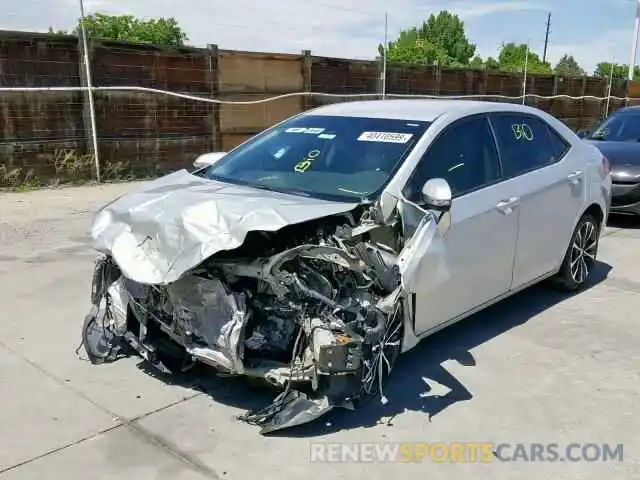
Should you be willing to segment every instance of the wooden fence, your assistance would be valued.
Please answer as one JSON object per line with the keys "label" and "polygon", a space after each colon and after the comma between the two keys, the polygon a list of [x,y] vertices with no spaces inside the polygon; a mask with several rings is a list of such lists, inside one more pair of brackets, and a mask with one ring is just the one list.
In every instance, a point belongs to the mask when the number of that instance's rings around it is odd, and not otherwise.
{"label": "wooden fence", "polygon": [[[101,87],[142,87],[237,102],[257,100],[289,93],[318,92],[348,95],[362,93],[381,93],[381,65],[375,61],[359,61],[313,56],[308,50],[296,55],[221,50],[213,44],[206,48],[176,48],[93,40],[89,48],[93,86]],[[263,103],[231,105],[184,99],[160,93],[121,91],[96,91],[94,96],[100,162],[104,179],[154,175],[189,166],[197,155],[209,151],[228,150],[263,129],[294,114],[323,104],[348,99],[307,96],[292,96]],[[89,178],[94,172],[88,99],[86,91],[0,92],[0,186],[9,186],[26,182],[42,183]],[[86,85],[78,38],[19,32],[0,32],[0,87],[78,87]],[[388,65],[385,91],[391,95],[496,95],[519,96],[522,92],[523,75],[467,70],[443,70],[432,68]],[[552,113],[574,129],[591,127],[605,115],[608,80],[596,77],[564,77],[528,75],[526,93],[541,95],[595,96],[600,99],[573,100],[560,97],[553,99],[528,99],[527,103]],[[640,83],[620,81],[611,86],[613,97],[640,96]],[[609,112],[626,105],[622,100],[609,103]]]}

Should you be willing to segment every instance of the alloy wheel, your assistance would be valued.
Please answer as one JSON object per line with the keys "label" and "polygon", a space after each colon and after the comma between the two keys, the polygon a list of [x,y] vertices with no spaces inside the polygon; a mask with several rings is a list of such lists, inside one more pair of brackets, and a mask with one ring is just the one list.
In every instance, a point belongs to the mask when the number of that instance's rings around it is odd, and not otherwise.
{"label": "alloy wheel", "polygon": [[570,273],[574,282],[581,284],[587,279],[595,263],[598,243],[597,227],[592,221],[585,221],[577,231],[572,244],[570,259]]}
{"label": "alloy wheel", "polygon": [[382,337],[378,343],[372,346],[371,353],[371,358],[364,361],[363,389],[363,393],[370,398],[376,395],[380,395],[382,402],[386,404],[387,400],[383,392],[383,387],[400,353],[403,330],[404,317],[402,308],[398,305],[390,317]]}

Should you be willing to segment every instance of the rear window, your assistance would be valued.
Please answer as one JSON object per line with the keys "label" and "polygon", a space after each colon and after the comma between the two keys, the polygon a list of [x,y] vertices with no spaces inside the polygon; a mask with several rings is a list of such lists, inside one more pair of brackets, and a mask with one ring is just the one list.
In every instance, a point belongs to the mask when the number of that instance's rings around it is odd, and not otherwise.
{"label": "rear window", "polygon": [[512,113],[508,114],[495,114],[490,117],[497,137],[502,160],[504,175],[509,178],[556,162],[566,151],[567,145],[552,132],[546,122],[536,117]]}

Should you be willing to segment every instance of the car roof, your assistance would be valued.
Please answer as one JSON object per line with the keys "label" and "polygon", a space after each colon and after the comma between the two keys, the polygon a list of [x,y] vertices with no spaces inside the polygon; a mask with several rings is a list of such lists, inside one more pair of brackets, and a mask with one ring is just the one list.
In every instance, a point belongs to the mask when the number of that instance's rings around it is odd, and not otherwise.
{"label": "car roof", "polygon": [[612,112],[612,115],[616,113],[629,113],[640,114],[640,106],[635,105],[633,106],[629,106],[618,109],[616,111]]}
{"label": "car roof", "polygon": [[395,99],[388,100],[349,101],[324,106],[305,112],[306,115],[317,115],[355,117],[382,118],[433,122],[437,118],[445,114],[449,114],[454,117],[459,117],[484,112],[507,111],[540,114],[541,110],[515,103],[467,100],[459,99]]}

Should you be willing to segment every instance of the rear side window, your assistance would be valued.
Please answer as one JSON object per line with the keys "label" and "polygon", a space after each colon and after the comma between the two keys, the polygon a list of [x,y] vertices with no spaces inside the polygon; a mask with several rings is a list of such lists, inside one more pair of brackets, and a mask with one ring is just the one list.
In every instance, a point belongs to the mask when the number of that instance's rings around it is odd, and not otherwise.
{"label": "rear side window", "polygon": [[532,116],[516,114],[495,114],[490,117],[497,137],[502,160],[504,177],[511,177],[552,164],[561,158],[569,147],[556,133],[551,131],[546,122]]}

